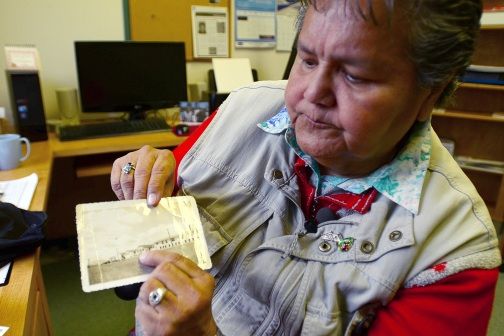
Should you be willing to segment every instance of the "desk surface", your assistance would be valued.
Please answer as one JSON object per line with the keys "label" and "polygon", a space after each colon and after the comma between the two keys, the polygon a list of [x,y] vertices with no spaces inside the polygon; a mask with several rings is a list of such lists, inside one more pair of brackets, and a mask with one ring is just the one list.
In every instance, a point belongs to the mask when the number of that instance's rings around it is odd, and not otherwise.
{"label": "desk surface", "polygon": [[81,140],[67,141],[60,141],[55,134],[49,134],[49,143],[54,157],[70,157],[87,155],[129,151],[138,149],[144,145],[150,145],[153,147],[175,147],[187,138],[178,136],[170,131],[168,132],[144,133],[145,134],[128,135]]}
{"label": "desk surface", "polygon": [[[10,327],[8,335],[25,335],[30,333],[33,327],[31,318],[37,305],[35,301],[40,298],[34,298],[32,294],[38,280],[35,275],[38,268],[38,257],[40,252],[38,249],[37,252],[32,254],[27,255],[15,259],[10,277],[9,285],[0,287],[0,325]],[[13,170],[5,171],[0,171],[0,180],[9,180],[24,177],[34,172],[38,173],[39,181],[30,206],[30,210],[44,210],[46,205],[52,164],[52,156],[48,142],[33,142],[30,157],[17,168]]]}
{"label": "desk surface", "polygon": [[[49,191],[53,158],[62,157],[70,157],[135,150],[146,144],[156,147],[175,147],[187,137],[179,137],[170,132],[160,132],[145,134],[120,136],[105,138],[62,142],[53,134],[49,134],[49,140],[41,142],[32,142],[31,156],[16,169],[7,171],[0,171],[0,180],[9,180],[24,177],[34,172],[38,173],[39,181],[29,210],[45,210]],[[36,326],[33,325],[32,316],[41,312],[36,311],[37,301],[46,299],[33,294],[33,288],[39,285],[36,273],[39,268],[39,260],[40,248],[35,253],[18,258],[14,262],[10,280],[8,285],[0,288],[0,325],[10,327],[8,335],[29,335]],[[41,304],[47,309],[47,302]]]}
{"label": "desk surface", "polygon": [[0,171],[0,181],[10,180],[25,177],[34,172],[38,173],[39,181],[34,196],[30,205],[30,210],[44,210],[47,202],[47,191],[50,181],[50,174],[52,166],[52,154],[48,142],[35,142],[31,144],[31,152],[30,157],[17,168],[12,170]]}

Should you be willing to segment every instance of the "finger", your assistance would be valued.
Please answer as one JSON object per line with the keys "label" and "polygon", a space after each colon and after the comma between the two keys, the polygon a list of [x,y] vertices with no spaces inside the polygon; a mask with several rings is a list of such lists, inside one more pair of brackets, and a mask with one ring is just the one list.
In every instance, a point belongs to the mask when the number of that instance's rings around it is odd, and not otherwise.
{"label": "finger", "polygon": [[136,335],[149,335],[153,334],[152,330],[154,329],[157,322],[158,315],[156,311],[149,306],[142,302],[141,300],[137,299],[135,309],[135,329]]}
{"label": "finger", "polygon": [[156,206],[162,197],[171,195],[172,191],[173,191],[174,181],[175,159],[171,151],[167,150],[162,150],[157,153],[157,157],[153,165],[148,186],[148,204],[151,206]]}
{"label": "finger", "polygon": [[155,277],[161,281],[169,291],[173,293],[176,297],[180,297],[184,304],[190,304],[190,301],[186,301],[185,298],[192,295],[192,293],[198,293],[199,289],[199,285],[182,270],[175,265],[167,262],[160,265],[152,274],[153,277]]}
{"label": "finger", "polygon": [[153,307],[146,303],[142,300],[138,299],[136,303],[135,312],[135,316],[137,323],[137,327],[140,327],[137,332],[143,331],[142,335],[155,335],[170,334],[173,328],[171,327],[174,321],[174,314],[170,311],[171,305],[168,305],[162,302],[157,306]]}
{"label": "finger", "polygon": [[[136,318],[147,324],[145,329],[153,332],[156,334],[169,334],[168,330],[172,330],[176,334],[201,334],[200,330],[212,330],[216,328],[211,313],[211,303],[213,291],[213,284],[201,283],[192,279],[175,265],[168,262],[163,262],[156,269],[142,286],[141,293],[137,302]],[[167,289],[163,300],[157,305],[149,311],[146,306],[150,292],[162,285]],[[152,310],[158,311],[157,320],[153,318]],[[158,277],[162,274],[166,276],[164,279]],[[195,333],[187,331],[191,330],[199,330]],[[200,326],[196,325],[199,320]],[[213,326],[213,329],[207,326]]]}
{"label": "finger", "polygon": [[166,296],[166,301],[155,307],[161,311],[165,311],[179,321],[195,314],[199,314],[210,307],[215,283],[212,277],[207,273],[203,276],[196,278],[191,278],[182,270],[176,265],[169,262],[162,262],[150,276],[148,282],[146,282],[145,290],[154,290],[160,281],[171,295]]}
{"label": "finger", "polygon": [[143,146],[138,152],[138,156],[136,168],[134,174],[134,180],[133,199],[143,199],[147,198],[147,187],[149,183],[151,176],[153,167],[156,160],[157,154],[157,150],[149,146]]}
{"label": "finger", "polygon": [[162,286],[172,292],[175,296],[182,295],[189,291],[193,291],[194,284],[193,283],[193,279],[182,269],[177,265],[170,260],[170,258],[165,258],[161,263],[157,264],[156,268],[150,275],[148,280],[148,284],[146,280],[145,288],[150,288],[152,283],[161,282]]}
{"label": "finger", "polygon": [[[134,174],[130,172],[129,174],[122,172],[120,178],[120,183],[121,187],[124,197],[124,199],[129,200],[133,199],[134,183],[135,183],[134,178]],[[135,164],[135,161],[127,161],[133,163],[131,164]]]}
{"label": "finger", "polygon": [[110,180],[111,186],[112,189],[116,196],[119,200],[125,200],[121,185],[120,179],[122,172],[122,158],[120,158],[115,160],[112,167]]}
{"label": "finger", "polygon": [[149,296],[151,292],[159,288],[163,288],[167,289],[161,302],[155,308],[162,308],[164,303],[166,309],[170,305],[175,303],[177,299],[175,294],[166,288],[166,285],[157,278],[151,275],[142,285],[139,292],[138,298],[146,305],[150,306],[149,300]]}
{"label": "finger", "polygon": [[166,262],[174,265],[186,274],[189,278],[194,278],[202,276],[202,274],[207,274],[198,265],[191,260],[185,257],[180,254],[164,250],[153,250],[141,254],[139,259],[142,264],[153,267],[156,267],[161,264]]}

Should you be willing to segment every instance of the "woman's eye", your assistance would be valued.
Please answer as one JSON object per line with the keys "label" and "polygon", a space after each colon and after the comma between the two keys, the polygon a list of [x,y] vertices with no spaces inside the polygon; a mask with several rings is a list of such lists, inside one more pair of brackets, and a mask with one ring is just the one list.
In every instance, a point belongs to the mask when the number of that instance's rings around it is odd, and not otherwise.
{"label": "woman's eye", "polygon": [[345,77],[350,83],[357,84],[363,83],[365,80],[362,78],[352,75],[348,73],[345,73]]}
{"label": "woman's eye", "polygon": [[309,68],[314,68],[312,67],[316,66],[316,62],[312,60],[308,59],[303,59],[305,60],[302,60],[303,65]]}

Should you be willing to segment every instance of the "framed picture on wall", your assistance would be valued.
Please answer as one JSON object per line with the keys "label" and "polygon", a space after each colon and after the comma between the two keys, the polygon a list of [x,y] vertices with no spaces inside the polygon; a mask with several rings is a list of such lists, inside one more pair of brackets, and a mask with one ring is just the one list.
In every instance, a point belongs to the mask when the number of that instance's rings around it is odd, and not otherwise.
{"label": "framed picture on wall", "polygon": [[179,103],[180,109],[180,122],[185,124],[194,125],[202,123],[209,115],[209,102],[205,101],[191,102],[183,101]]}

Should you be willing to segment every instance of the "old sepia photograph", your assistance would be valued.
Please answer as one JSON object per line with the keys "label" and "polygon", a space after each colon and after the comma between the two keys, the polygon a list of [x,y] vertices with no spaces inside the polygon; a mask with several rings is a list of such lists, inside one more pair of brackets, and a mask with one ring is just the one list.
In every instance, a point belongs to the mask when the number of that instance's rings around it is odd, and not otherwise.
{"label": "old sepia photograph", "polygon": [[155,250],[169,250],[180,254],[192,260],[202,268],[207,269],[211,267],[211,262],[209,256],[197,207],[193,197],[186,196],[180,197],[170,197],[162,199],[158,206],[153,208],[148,207],[145,200],[134,200],[110,202],[81,204],[76,207],[80,265],[83,290],[87,292],[130,284],[143,281],[153,269],[140,265],[138,258],[144,251]]}

